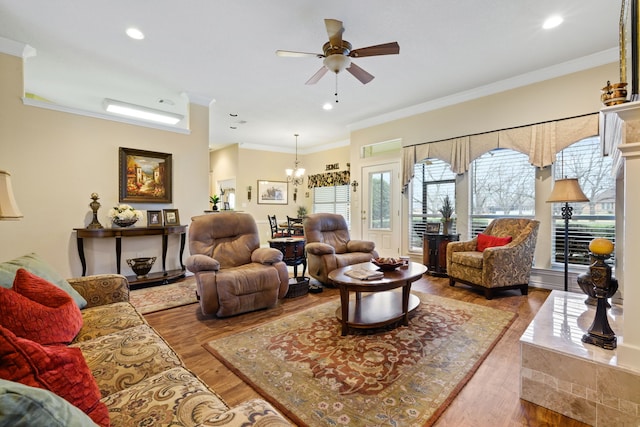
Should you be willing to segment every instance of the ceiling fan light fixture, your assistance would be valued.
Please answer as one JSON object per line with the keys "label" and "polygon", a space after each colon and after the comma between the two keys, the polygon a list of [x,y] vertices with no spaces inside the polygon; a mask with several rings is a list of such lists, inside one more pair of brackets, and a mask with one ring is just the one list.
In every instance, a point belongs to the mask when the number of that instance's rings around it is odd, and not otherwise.
{"label": "ceiling fan light fixture", "polygon": [[337,74],[338,73],[349,67],[351,63],[351,59],[349,57],[342,54],[335,54],[328,56],[324,59],[323,63],[328,69]]}

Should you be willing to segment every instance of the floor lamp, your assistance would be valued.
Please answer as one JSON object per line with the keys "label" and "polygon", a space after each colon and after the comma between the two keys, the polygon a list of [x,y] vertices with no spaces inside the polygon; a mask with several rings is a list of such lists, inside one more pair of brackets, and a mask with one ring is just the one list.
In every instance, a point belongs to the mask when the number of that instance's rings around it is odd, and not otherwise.
{"label": "floor lamp", "polygon": [[555,184],[547,203],[564,203],[562,210],[562,217],[564,221],[564,292],[568,291],[568,231],[569,221],[572,217],[573,208],[569,206],[569,202],[588,202],[589,200],[582,191],[576,178],[570,179],[566,178],[557,180],[556,179]]}
{"label": "floor lamp", "polygon": [[18,220],[23,217],[19,210],[13,194],[11,183],[10,175],[7,171],[0,170],[0,220]]}

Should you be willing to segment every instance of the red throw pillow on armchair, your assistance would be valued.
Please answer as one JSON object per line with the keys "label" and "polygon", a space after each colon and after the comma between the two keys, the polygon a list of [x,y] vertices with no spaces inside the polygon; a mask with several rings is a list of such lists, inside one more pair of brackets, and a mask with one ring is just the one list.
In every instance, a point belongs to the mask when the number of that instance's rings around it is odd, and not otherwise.
{"label": "red throw pillow on armchair", "polygon": [[82,315],[76,303],[67,293],[46,280],[39,277],[22,268],[16,272],[12,290],[0,287],[0,324],[20,337],[28,339],[44,345],[55,344],[66,344],[71,342],[83,325]]}
{"label": "red throw pillow on armchair", "polygon": [[48,390],[63,398],[84,412],[96,423],[104,427],[111,425],[108,410],[105,404],[100,401],[101,394],[97,384],[79,348],[68,347],[60,345],[50,346],[44,346],[29,340],[18,337],[7,329],[0,326],[0,378],[30,386]]}
{"label": "red throw pillow on armchair", "polygon": [[475,250],[482,252],[486,249],[491,247],[504,246],[512,241],[512,236],[500,237],[488,235],[481,233],[479,233],[477,237],[477,249]]}

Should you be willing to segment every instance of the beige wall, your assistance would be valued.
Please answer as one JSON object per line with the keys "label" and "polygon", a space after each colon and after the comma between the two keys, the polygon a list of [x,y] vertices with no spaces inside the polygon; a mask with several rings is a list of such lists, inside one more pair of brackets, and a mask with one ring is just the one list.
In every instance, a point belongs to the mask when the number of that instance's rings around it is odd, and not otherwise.
{"label": "beige wall", "polygon": [[490,131],[597,112],[601,109],[600,96],[600,88],[606,85],[607,80],[615,81],[620,72],[617,62],[530,85],[424,113],[355,131],[351,135],[352,148],[372,143],[401,138],[404,146]]}
{"label": "beige wall", "polygon": [[[85,227],[91,222],[90,195],[95,192],[99,193],[101,205],[98,217],[103,226],[108,226],[107,210],[118,203],[118,147],[126,147],[173,154],[173,204],[133,204],[138,209],[178,208],[182,224],[189,224],[189,218],[208,208],[208,113],[205,107],[191,105],[190,135],[182,134],[23,105],[23,64],[21,58],[0,53],[0,168],[9,171],[12,175],[15,196],[24,217],[20,222],[0,221],[0,262],[31,252],[37,252],[58,271],[65,276],[79,276],[81,271],[73,228]],[[114,239],[96,239],[85,244],[89,274],[115,272]],[[123,239],[122,272],[128,275],[132,273],[124,260],[137,256],[161,256],[161,240],[159,236]],[[167,268],[177,268],[178,238],[170,240]],[[152,271],[162,269],[159,260]]]}
{"label": "beige wall", "polygon": [[[326,164],[340,163],[340,170],[345,170],[349,161],[349,146],[304,155],[299,153],[298,158],[306,170],[304,185],[298,188],[297,202],[293,201],[294,185],[288,184],[288,201],[286,205],[257,204],[257,180],[286,181],[285,169],[292,168],[295,160],[295,154],[241,148],[236,145],[210,152],[212,177],[212,181],[217,181],[231,177],[236,177],[236,196],[237,210],[247,212],[253,215],[258,225],[262,244],[266,245],[270,235],[267,215],[276,215],[279,222],[286,222],[286,216],[296,216],[298,206],[304,206],[311,212],[313,193],[307,187],[307,177],[311,174],[324,173]],[[252,186],[252,197],[250,202],[247,198],[247,186]]]}

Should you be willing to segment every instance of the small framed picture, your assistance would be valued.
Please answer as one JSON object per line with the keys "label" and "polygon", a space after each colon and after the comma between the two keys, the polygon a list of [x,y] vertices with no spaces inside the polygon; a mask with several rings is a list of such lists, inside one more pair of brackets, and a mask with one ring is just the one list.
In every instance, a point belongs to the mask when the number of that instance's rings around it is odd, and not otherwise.
{"label": "small framed picture", "polygon": [[442,225],[438,222],[428,222],[426,225],[426,233],[439,233],[440,231],[440,225]]}
{"label": "small framed picture", "polygon": [[163,210],[164,218],[164,223],[166,226],[175,225],[180,225],[179,214],[178,209],[165,209]]}
{"label": "small framed picture", "polygon": [[159,210],[148,210],[147,213],[147,226],[150,227],[161,227],[163,224],[162,216],[162,212]]}

